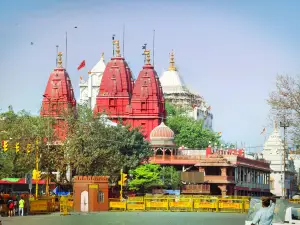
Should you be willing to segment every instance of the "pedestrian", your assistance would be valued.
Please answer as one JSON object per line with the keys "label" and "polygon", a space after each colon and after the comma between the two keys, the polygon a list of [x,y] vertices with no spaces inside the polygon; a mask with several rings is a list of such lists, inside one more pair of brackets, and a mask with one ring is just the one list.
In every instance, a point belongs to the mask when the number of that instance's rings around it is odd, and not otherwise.
{"label": "pedestrian", "polygon": [[262,202],[262,208],[258,211],[257,211],[251,224],[252,225],[272,225],[272,221],[273,219],[275,206],[276,200],[275,198],[263,197],[261,198]]}
{"label": "pedestrian", "polygon": [[9,217],[12,217],[13,215],[14,206],[14,202],[11,198],[9,201],[8,199],[8,213]]}
{"label": "pedestrian", "polygon": [[25,202],[23,198],[22,196],[19,202],[19,216],[24,216],[24,208]]}

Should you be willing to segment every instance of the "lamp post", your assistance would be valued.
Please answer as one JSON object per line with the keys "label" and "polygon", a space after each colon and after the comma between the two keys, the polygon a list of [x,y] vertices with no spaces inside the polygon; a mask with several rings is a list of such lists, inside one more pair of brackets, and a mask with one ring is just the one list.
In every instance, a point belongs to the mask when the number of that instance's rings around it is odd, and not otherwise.
{"label": "lamp post", "polygon": [[284,142],[283,159],[283,181],[282,196],[285,200],[286,197],[285,182],[286,165],[287,153],[286,138],[287,134],[286,131],[289,126],[289,122],[286,120],[286,116],[284,116],[284,118],[282,122],[280,122],[280,127],[283,127],[284,129]]}

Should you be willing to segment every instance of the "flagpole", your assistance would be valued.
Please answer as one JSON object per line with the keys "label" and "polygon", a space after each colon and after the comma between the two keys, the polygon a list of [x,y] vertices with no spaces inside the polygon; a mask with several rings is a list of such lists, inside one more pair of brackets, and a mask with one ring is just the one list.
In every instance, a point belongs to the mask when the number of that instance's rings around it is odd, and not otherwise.
{"label": "flagpole", "polygon": [[68,45],[67,38],[67,31],[66,33],[66,47],[65,45],[66,49],[65,60],[65,68],[67,71],[67,58],[68,60],[67,55],[67,43]]}
{"label": "flagpole", "polygon": [[153,31],[153,66],[154,68],[155,57],[154,59],[155,53],[155,28]]}
{"label": "flagpole", "polygon": [[125,59],[125,23],[123,26],[123,56]]}
{"label": "flagpole", "polygon": [[58,53],[58,49],[59,45],[56,45],[56,68],[57,66],[57,61]]}

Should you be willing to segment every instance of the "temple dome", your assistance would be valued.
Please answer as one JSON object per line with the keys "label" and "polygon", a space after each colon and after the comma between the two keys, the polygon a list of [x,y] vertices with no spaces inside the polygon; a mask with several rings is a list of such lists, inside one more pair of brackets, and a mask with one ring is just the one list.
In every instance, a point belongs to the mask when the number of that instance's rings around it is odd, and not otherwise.
{"label": "temple dome", "polygon": [[105,70],[106,66],[104,58],[104,53],[102,53],[102,55],[100,59],[96,65],[92,68],[90,72],[91,74],[95,73],[99,74],[97,73],[103,73]]}
{"label": "temple dome", "polygon": [[170,64],[168,70],[163,72],[163,73],[160,78],[160,82],[164,93],[184,93],[188,92],[188,89],[187,89],[185,84],[177,69],[175,65],[174,58],[174,52],[172,51],[170,55]]}
{"label": "temple dome", "polygon": [[151,145],[158,145],[162,146],[171,145],[175,145],[174,140],[174,132],[167,126],[162,122],[161,124],[153,129],[150,134],[150,139]]}

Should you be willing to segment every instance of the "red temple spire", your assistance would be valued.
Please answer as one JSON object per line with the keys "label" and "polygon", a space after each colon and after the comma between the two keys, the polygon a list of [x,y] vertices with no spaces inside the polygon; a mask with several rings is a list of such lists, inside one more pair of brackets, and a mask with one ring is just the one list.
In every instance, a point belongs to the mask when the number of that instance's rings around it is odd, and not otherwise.
{"label": "red temple spire", "polygon": [[96,105],[94,109],[95,114],[101,113],[105,113],[114,121],[118,121],[118,118],[122,118],[126,121],[126,116],[130,111],[130,101],[132,94],[133,84],[133,80],[130,68],[124,58],[121,56],[120,51],[119,41],[114,39],[113,43],[116,47],[116,55],[112,57],[106,66],[103,76],[101,81],[100,88],[96,101]]}
{"label": "red temple spire", "polygon": [[164,107],[164,101],[163,97],[160,83],[156,72],[150,62],[150,51],[145,49],[144,53],[146,56],[146,62],[139,74],[134,86],[131,102],[132,114],[134,115],[132,123],[133,127],[141,126],[143,134],[149,139],[150,132],[156,127],[163,121],[165,116]]}
{"label": "red temple spire", "polygon": [[70,78],[66,70],[62,66],[62,54],[60,51],[58,54],[57,66],[54,70],[50,75],[43,97],[42,106],[40,113],[41,116],[48,117],[53,117],[56,119],[56,123],[54,127],[56,138],[61,141],[65,139],[66,135],[66,125],[63,117],[66,112],[69,113],[69,109],[73,113],[75,113],[76,106],[76,102],[73,89]]}

